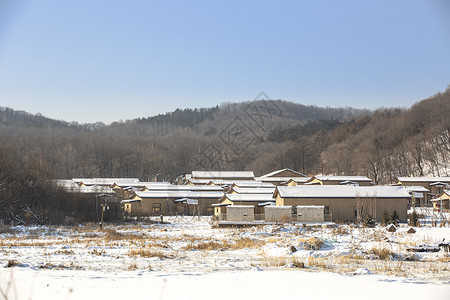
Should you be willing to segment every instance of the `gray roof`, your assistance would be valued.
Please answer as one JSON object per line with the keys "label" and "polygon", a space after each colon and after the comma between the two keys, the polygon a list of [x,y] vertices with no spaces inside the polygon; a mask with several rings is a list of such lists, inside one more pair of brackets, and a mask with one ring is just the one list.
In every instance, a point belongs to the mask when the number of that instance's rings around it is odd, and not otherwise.
{"label": "gray roof", "polygon": [[398,181],[403,182],[427,182],[431,183],[438,182],[450,182],[450,177],[398,177]]}
{"label": "gray roof", "polygon": [[[298,175],[298,177],[305,177],[307,176],[301,173],[288,168],[284,168],[286,169],[277,170],[267,174],[261,176],[259,176],[263,178],[270,177],[279,177],[274,175],[276,175],[285,171],[290,171]],[[290,178],[293,176],[289,177]]]}
{"label": "gray roof", "polygon": [[223,191],[223,188],[219,186],[211,185],[170,185],[166,186],[152,185],[146,185],[146,188],[151,191]]}
{"label": "gray roof", "polygon": [[275,190],[275,187],[257,187],[249,188],[233,187],[233,189],[232,190],[236,192],[238,194],[273,194]]}
{"label": "gray roof", "polygon": [[205,191],[200,192],[196,191],[197,192],[187,191],[136,191],[135,194],[140,198],[171,198],[169,199],[176,198],[190,198],[194,199],[199,198],[215,198],[219,199],[223,196],[223,192],[214,192],[216,191],[208,192],[203,192]]}
{"label": "gray roof", "polygon": [[372,180],[365,176],[343,176],[319,175],[314,176],[314,177],[322,181],[363,181],[372,182]]}
{"label": "gray roof", "polygon": [[409,192],[428,192],[430,191],[422,186],[409,186],[404,188]]}
{"label": "gray roof", "polygon": [[221,199],[222,201],[226,199],[226,198],[233,202],[272,202],[276,200],[273,198],[272,194],[225,194],[223,198]]}
{"label": "gray roof", "polygon": [[340,185],[318,186],[310,185],[304,186],[296,186],[292,187],[286,186],[281,186],[277,188],[280,197],[285,198],[359,198],[357,197],[364,198],[409,198],[411,197],[407,190],[403,187],[389,186],[346,186]]}
{"label": "gray roof", "polygon": [[102,194],[112,194],[117,195],[115,191],[111,188],[107,186],[79,186],[75,188],[72,188],[70,191],[72,192],[79,193],[83,193]]}
{"label": "gray roof", "polygon": [[255,180],[258,180],[264,182],[279,182],[281,183],[286,182],[292,179],[293,181],[301,183],[305,183],[311,178],[309,177],[256,177]]}
{"label": "gray roof", "polygon": [[86,185],[113,185],[114,183],[122,185],[128,185],[134,183],[139,182],[139,179],[135,178],[73,178],[72,180],[77,183],[81,183],[81,182]]}

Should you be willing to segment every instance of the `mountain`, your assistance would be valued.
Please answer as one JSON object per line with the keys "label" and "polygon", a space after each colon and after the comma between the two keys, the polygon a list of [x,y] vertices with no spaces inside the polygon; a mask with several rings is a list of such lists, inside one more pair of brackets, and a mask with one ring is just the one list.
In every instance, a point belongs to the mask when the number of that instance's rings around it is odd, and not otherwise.
{"label": "mountain", "polygon": [[137,177],[143,180],[171,180],[184,173],[197,169],[252,170],[259,175],[278,169],[287,167],[309,174],[319,173],[365,175],[375,179],[378,183],[391,183],[394,177],[425,174],[448,175],[449,145],[449,127],[448,123],[450,92],[446,90],[416,104],[409,109],[385,108],[373,111],[350,108],[336,108],[308,106],[280,100],[270,101],[264,100],[239,103],[227,103],[210,108],[178,109],[169,113],[108,124],[101,123],[87,124],[69,123],[6,108],[0,108],[0,135],[3,149],[14,151],[25,160],[38,160],[41,166],[49,169],[55,178],[87,177]]}

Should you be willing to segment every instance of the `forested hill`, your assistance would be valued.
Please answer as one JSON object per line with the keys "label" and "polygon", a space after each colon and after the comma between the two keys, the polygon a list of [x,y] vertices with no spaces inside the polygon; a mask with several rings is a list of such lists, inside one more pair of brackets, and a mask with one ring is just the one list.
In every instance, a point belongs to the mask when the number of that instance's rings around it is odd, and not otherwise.
{"label": "forested hill", "polygon": [[310,175],[319,173],[365,175],[381,183],[391,183],[396,176],[408,176],[425,174],[436,175],[449,175],[449,141],[450,90],[442,92],[416,104],[409,109],[387,108],[371,111],[348,108],[324,108],[304,105],[283,101],[260,101],[237,103],[228,103],[209,108],[175,110],[166,114],[114,123],[107,125],[102,123],[88,124],[69,123],[6,108],[0,108],[0,133],[2,153],[12,153],[23,160],[23,164],[39,161],[39,167],[48,176],[59,178],[84,177],[137,177],[143,180],[171,180],[182,174],[196,169],[253,170],[258,175],[278,169],[288,167]]}

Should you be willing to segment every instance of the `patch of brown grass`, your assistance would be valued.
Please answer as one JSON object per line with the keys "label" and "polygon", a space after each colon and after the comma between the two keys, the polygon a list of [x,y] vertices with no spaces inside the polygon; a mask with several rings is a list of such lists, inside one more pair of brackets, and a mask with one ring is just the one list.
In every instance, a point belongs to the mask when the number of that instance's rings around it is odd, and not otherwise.
{"label": "patch of brown grass", "polygon": [[301,243],[303,248],[307,250],[318,250],[322,248],[324,244],[323,240],[315,237],[310,237],[308,238],[302,238],[299,240]]}
{"label": "patch of brown grass", "polygon": [[227,243],[229,242],[223,242],[210,241],[206,242],[190,242],[185,248],[184,246],[184,250],[204,250],[208,251],[215,250],[224,250],[230,248],[230,244]]}
{"label": "patch of brown grass", "polygon": [[308,256],[308,265],[309,267],[313,267],[321,269],[330,269],[328,266],[327,261],[325,258],[319,257],[314,257],[310,256],[309,258]]}
{"label": "patch of brown grass", "polygon": [[161,259],[166,258],[171,258],[171,256],[167,255],[162,251],[156,251],[151,249],[141,248],[139,249],[131,249],[128,254],[128,256],[134,257],[139,256],[143,258],[148,258],[157,257]]}
{"label": "patch of brown grass", "polygon": [[260,247],[265,244],[263,241],[253,239],[249,238],[243,238],[236,240],[236,242],[230,245],[230,249],[234,250],[247,249],[252,248],[256,248]]}
{"label": "patch of brown grass", "polygon": [[394,253],[390,250],[386,248],[379,248],[375,247],[370,250],[370,253],[376,255],[379,259],[384,260],[390,260],[394,255]]}

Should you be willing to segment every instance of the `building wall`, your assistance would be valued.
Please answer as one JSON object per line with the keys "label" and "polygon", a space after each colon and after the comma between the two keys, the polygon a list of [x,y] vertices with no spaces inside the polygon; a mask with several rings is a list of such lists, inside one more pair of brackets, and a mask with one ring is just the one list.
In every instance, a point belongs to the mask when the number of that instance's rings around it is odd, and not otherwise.
{"label": "building wall", "polygon": [[375,219],[381,219],[385,209],[390,216],[396,210],[399,216],[400,220],[407,220],[407,203],[408,199],[399,199],[395,198],[391,199],[367,199],[363,198],[359,199],[353,198],[346,198],[342,199],[336,198],[282,198],[277,194],[276,205],[287,206],[320,205],[325,207],[325,213],[331,214],[332,220],[335,221],[354,221],[357,217],[356,212],[358,207],[363,206],[365,207],[362,218],[371,213]]}
{"label": "building wall", "polygon": [[292,220],[292,207],[288,206],[266,206],[264,212],[265,210],[265,221],[268,222],[280,222],[284,223],[293,221]]}
{"label": "building wall", "polygon": [[235,206],[231,206],[227,207],[227,221],[238,221],[253,222],[254,220],[254,207],[248,206],[241,206],[233,205]]}
{"label": "building wall", "polygon": [[218,199],[214,198],[210,198],[198,199],[198,206],[189,206],[186,212],[183,204],[175,204],[174,201],[176,199],[156,198],[143,198],[142,202],[132,203],[131,206],[131,210],[128,206],[130,216],[131,215],[148,216],[157,216],[161,215],[161,209],[164,209],[164,215],[174,215],[186,213],[192,215],[195,211],[195,214],[204,215],[214,215],[214,210],[212,206],[213,203],[218,203]]}
{"label": "building wall", "polygon": [[298,206],[296,207],[297,213],[297,221],[300,222],[323,222],[324,220],[324,206]]}

